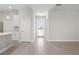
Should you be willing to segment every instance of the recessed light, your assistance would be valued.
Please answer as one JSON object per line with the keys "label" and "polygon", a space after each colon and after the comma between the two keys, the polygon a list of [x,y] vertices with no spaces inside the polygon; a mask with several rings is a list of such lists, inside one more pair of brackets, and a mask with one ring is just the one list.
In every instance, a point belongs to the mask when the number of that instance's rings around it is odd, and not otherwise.
{"label": "recessed light", "polygon": [[10,19],[10,16],[6,16],[6,19]]}
{"label": "recessed light", "polygon": [[38,13],[35,15],[42,16],[45,14],[43,13]]}
{"label": "recessed light", "polygon": [[9,6],[9,9],[12,9],[12,6]]}

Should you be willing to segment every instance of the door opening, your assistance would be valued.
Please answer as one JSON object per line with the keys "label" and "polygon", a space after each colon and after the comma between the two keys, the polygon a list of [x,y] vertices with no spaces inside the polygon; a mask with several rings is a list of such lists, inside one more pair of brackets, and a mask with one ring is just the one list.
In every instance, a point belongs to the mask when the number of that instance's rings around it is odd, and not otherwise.
{"label": "door opening", "polygon": [[37,38],[41,37],[41,38],[45,36],[45,22],[46,16],[36,16],[35,19],[36,23],[35,21],[36,31],[36,36]]}

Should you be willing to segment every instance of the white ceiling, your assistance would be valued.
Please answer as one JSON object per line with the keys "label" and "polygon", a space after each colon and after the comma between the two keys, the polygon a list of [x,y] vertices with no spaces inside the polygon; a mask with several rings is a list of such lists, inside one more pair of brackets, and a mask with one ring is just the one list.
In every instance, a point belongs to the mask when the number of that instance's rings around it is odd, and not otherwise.
{"label": "white ceiling", "polygon": [[79,4],[64,4],[60,6],[56,6],[52,9],[54,10],[57,11],[55,10],[60,11],[79,11]]}
{"label": "white ceiling", "polygon": [[[58,10],[57,8],[60,8],[61,10],[61,7],[56,7],[55,4],[0,4],[0,11],[4,10],[9,9],[9,6],[12,6],[13,9],[18,9],[22,8],[31,7],[34,11],[36,13],[44,13],[49,12],[47,11],[54,7],[55,8]],[[68,8],[72,9],[79,10],[79,4],[67,4],[67,6],[66,4],[64,8],[64,5],[62,5],[63,9],[70,9]]]}
{"label": "white ceiling", "polygon": [[18,9],[26,7],[26,5],[22,4],[0,4],[0,10],[4,10],[9,9],[9,5],[10,6],[14,9]]}
{"label": "white ceiling", "polygon": [[12,6],[13,9],[18,9],[22,8],[31,7],[35,13],[41,13],[39,12],[43,13],[47,12],[47,11],[53,7],[54,7],[55,4],[0,4],[0,11],[4,10],[2,11],[9,9],[9,6]]}
{"label": "white ceiling", "polygon": [[47,11],[55,6],[55,4],[30,4],[29,6],[33,9],[35,13],[40,13],[47,12]]}

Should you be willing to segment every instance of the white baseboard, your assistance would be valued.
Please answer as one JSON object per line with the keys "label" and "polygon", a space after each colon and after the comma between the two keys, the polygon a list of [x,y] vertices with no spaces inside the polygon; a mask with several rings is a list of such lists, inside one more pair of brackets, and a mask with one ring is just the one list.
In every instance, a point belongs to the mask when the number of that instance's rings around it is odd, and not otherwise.
{"label": "white baseboard", "polygon": [[27,41],[23,40],[19,40],[18,42],[20,43],[24,42],[27,43],[31,43],[35,41],[35,39],[33,37],[32,40],[25,40]]}
{"label": "white baseboard", "polygon": [[50,42],[79,42],[79,40],[47,40]]}
{"label": "white baseboard", "polygon": [[19,41],[19,43],[31,43],[33,41]]}

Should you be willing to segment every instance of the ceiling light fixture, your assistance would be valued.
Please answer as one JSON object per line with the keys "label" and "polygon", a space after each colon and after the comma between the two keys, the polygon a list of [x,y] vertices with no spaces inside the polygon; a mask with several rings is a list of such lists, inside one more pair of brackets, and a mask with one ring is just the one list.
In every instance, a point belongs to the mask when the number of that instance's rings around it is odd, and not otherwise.
{"label": "ceiling light fixture", "polygon": [[9,6],[9,9],[12,9],[12,6]]}
{"label": "ceiling light fixture", "polygon": [[36,15],[40,16],[44,16],[44,13],[37,13]]}
{"label": "ceiling light fixture", "polygon": [[10,19],[10,16],[6,16],[6,19]]}

